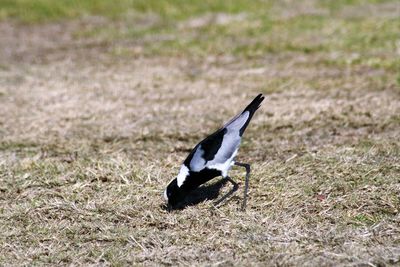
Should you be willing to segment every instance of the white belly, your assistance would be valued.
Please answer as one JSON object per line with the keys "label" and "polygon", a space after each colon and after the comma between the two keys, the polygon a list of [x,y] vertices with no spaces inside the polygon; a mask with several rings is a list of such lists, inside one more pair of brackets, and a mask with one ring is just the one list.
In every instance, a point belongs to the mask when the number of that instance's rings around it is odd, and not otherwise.
{"label": "white belly", "polygon": [[221,171],[223,177],[226,177],[228,174],[228,172],[230,169],[234,164],[234,159],[238,151],[238,149],[235,150],[235,151],[229,159],[223,163],[218,163],[211,165],[207,166],[209,167],[207,168],[214,169]]}

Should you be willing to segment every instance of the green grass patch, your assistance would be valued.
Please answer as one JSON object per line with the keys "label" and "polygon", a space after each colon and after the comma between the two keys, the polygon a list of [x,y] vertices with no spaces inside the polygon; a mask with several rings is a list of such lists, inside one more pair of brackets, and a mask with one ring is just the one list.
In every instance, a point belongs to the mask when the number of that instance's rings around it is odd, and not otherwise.
{"label": "green grass patch", "polygon": [[[117,1],[97,0],[61,0],[57,1],[47,0],[2,0],[0,3],[0,18],[4,19],[9,18],[13,18],[25,22],[38,22],[51,21],[68,18],[74,18],[87,15],[95,15],[106,16],[112,18],[119,18],[125,16],[128,12],[154,13],[168,19],[178,20],[187,18],[196,15],[213,12],[234,13],[245,12],[256,13],[262,15],[273,12],[270,7],[281,3],[268,0],[255,0],[250,2],[243,0],[231,0],[227,1],[217,0],[193,1],[177,0],[168,1],[146,0],[121,0]],[[316,4],[331,11],[337,11],[350,6],[356,6],[368,4],[377,4],[389,1],[375,0],[342,0],[340,1],[321,1]]]}
{"label": "green grass patch", "polygon": [[[217,24],[219,13],[212,13],[179,20],[173,20],[161,17],[152,24],[142,27],[135,20],[127,22],[127,27],[119,29],[112,25],[76,33],[79,36],[98,37],[111,41],[122,39],[134,40],[142,48],[145,55],[156,55],[175,56],[190,55],[198,57],[205,57],[209,55],[230,55],[252,59],[256,59],[268,54],[287,53],[297,53],[307,55],[319,54],[323,53],[329,55],[322,58],[326,65],[333,65],[337,67],[350,66],[363,66],[371,68],[380,68],[393,72],[399,69],[399,60],[393,56],[396,52],[396,43],[399,27],[398,21],[394,19],[365,18],[353,20],[336,17],[317,15],[304,15],[287,18],[273,18],[273,14],[251,13],[243,13],[242,17],[227,16],[228,22]],[[196,26],[191,26],[191,20],[204,20]]]}
{"label": "green grass patch", "polygon": [[[166,1],[124,0],[113,2],[100,0],[82,1],[62,1],[39,0],[35,1],[21,0],[13,1],[5,0],[0,3],[0,18],[6,19],[11,18],[23,22],[32,23],[74,18],[89,15],[97,15],[123,21],[123,27],[110,23],[86,30],[77,30],[74,35],[78,38],[98,38],[114,42],[123,39],[134,40],[145,55],[160,55],[173,56],[192,55],[198,57],[225,54],[253,59],[269,54],[283,53],[316,54],[321,53],[338,54],[333,58],[325,57],[325,63],[341,67],[351,65],[385,69],[393,72],[400,68],[399,61],[393,55],[397,49],[396,42],[400,28],[400,23],[396,18],[386,17],[342,17],[338,12],[349,7],[356,8],[371,4],[378,5],[388,1],[326,1],[315,4],[314,8],[323,8],[328,13],[308,14],[291,7],[283,6],[278,2],[257,0],[250,3],[244,0],[232,1],[186,1],[180,0]],[[136,54],[136,50],[116,47],[110,51],[118,56],[130,56],[130,52]],[[293,14],[287,17],[276,10],[284,10]],[[153,16],[154,21],[149,23],[148,16]],[[239,14],[243,15],[235,18]]]}
{"label": "green grass patch", "polygon": [[166,19],[183,19],[191,16],[208,12],[223,12],[232,13],[262,10],[268,7],[268,1],[257,0],[250,3],[244,0],[227,1],[217,0],[196,1],[174,0],[170,1],[144,0],[121,0],[117,1],[97,0],[86,0],[82,1],[76,0],[62,0],[58,1],[46,0],[4,0],[0,2],[0,18],[15,18],[23,22],[38,22],[51,21],[68,18],[75,18],[87,15],[95,15],[104,16],[112,18],[119,18],[125,16],[128,12],[154,13]]}

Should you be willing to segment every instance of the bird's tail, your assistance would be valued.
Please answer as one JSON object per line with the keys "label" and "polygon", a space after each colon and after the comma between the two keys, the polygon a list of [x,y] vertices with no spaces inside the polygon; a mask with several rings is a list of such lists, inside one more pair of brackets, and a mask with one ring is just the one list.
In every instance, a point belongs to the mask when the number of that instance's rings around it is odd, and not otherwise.
{"label": "bird's tail", "polygon": [[249,123],[257,109],[259,108],[261,104],[264,99],[264,97],[261,93],[254,98],[254,99],[244,110],[242,113],[246,112],[247,111],[249,112],[249,116],[246,122],[242,127],[240,130],[240,136],[242,136]]}
{"label": "bird's tail", "polygon": [[263,100],[264,100],[264,96],[262,94],[258,94],[251,103],[245,108],[243,112],[248,111],[249,111],[251,115],[250,115],[251,117],[260,106]]}

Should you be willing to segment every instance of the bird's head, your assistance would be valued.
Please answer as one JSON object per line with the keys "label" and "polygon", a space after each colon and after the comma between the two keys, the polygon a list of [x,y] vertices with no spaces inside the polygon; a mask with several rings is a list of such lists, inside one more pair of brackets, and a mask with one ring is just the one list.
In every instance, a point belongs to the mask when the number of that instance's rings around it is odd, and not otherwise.
{"label": "bird's head", "polygon": [[164,197],[169,207],[173,207],[175,206],[179,203],[183,201],[186,195],[185,191],[181,188],[179,187],[177,183],[177,179],[175,179],[171,181],[167,187],[164,192]]}

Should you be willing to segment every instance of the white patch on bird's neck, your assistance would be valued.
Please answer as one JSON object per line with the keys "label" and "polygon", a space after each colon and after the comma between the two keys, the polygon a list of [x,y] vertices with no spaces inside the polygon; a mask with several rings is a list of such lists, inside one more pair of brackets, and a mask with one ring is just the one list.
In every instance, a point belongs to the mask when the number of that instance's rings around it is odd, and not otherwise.
{"label": "white patch on bird's neck", "polygon": [[177,183],[178,187],[181,187],[184,182],[186,179],[186,178],[189,174],[189,169],[183,164],[181,167],[180,171],[177,177]]}
{"label": "white patch on bird's neck", "polygon": [[167,190],[166,188],[164,191],[163,197],[164,196],[165,201],[169,202],[168,201]]}

